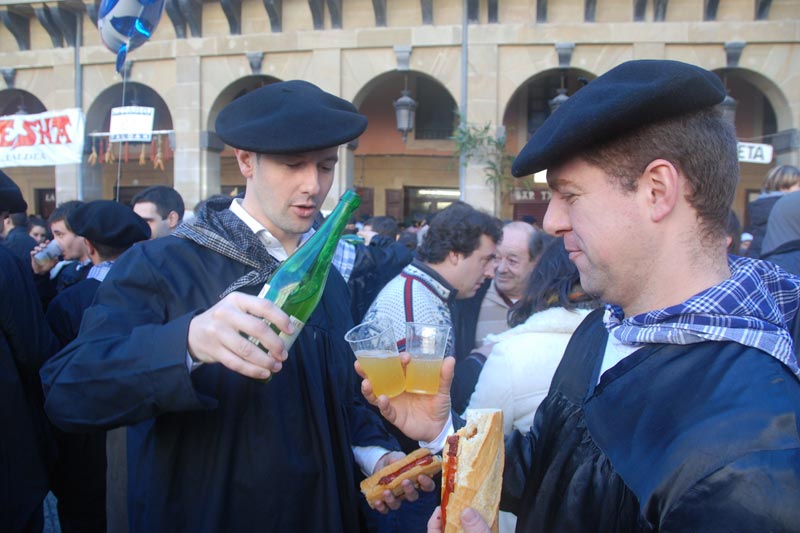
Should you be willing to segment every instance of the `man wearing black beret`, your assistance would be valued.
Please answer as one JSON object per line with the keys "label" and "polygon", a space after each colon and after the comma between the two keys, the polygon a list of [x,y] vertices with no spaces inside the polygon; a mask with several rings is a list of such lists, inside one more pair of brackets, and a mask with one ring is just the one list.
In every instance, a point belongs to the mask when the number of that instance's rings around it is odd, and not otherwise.
{"label": "man wearing black beret", "polygon": [[[529,433],[516,432],[507,438],[501,508],[518,514],[517,531],[796,531],[800,520],[800,433],[800,373],[788,329],[800,306],[800,279],[764,262],[726,255],[726,223],[739,175],[735,133],[716,107],[726,94],[716,75],[692,65],[671,61],[631,61],[616,67],[578,91],[542,124],[515,160],[512,170],[517,177],[545,170],[553,195],[544,220],[544,230],[561,237],[580,273],[582,286],[608,304],[588,316],[575,332]],[[390,421],[402,422],[408,436],[436,442],[462,422],[446,420],[446,397],[425,416],[410,417],[402,395],[379,406]]]}
{"label": "man wearing black beret", "polygon": [[[128,426],[128,521],[131,531],[311,531],[350,532],[359,530],[356,463],[368,474],[402,454],[386,452],[400,448],[358,394],[352,352],[343,337],[351,324],[346,284],[336,270],[331,270],[321,301],[287,353],[283,340],[263,320],[292,335],[289,316],[257,293],[278,265],[312,234],[312,224],[332,184],[339,146],[360,136],[368,122],[352,104],[301,80],[270,84],[237,98],[219,113],[215,131],[234,150],[238,166],[247,183],[244,198],[208,200],[190,225],[184,224],[171,235],[138,244],[117,260],[83,318],[80,335],[42,369],[48,415],[64,430]],[[268,352],[247,341],[247,336],[254,336]],[[406,496],[413,499],[418,493],[409,485]]]}
{"label": "man wearing black beret", "polygon": [[[41,531],[43,526],[43,501],[49,489],[49,472],[55,451],[44,411],[38,372],[45,359],[57,350],[57,342],[46,323],[29,265],[4,246],[0,246],[0,380],[0,403],[3,414],[0,426],[0,521],[3,531]],[[17,185],[0,170],[0,220],[4,220],[10,212],[26,212],[27,206]]]}
{"label": "man wearing black beret", "polygon": [[[91,304],[95,294],[117,258],[134,244],[150,237],[149,225],[129,207],[110,200],[96,200],[81,204],[67,215],[68,225],[78,237],[83,239],[92,264],[86,277],[61,291],[48,305],[46,319],[59,341],[60,347],[65,346],[77,336],[84,312]],[[51,475],[51,488],[57,499],[59,520],[62,529],[72,531],[106,531],[106,455],[105,432],[68,433],[55,429],[54,434],[59,449],[58,458]]]}

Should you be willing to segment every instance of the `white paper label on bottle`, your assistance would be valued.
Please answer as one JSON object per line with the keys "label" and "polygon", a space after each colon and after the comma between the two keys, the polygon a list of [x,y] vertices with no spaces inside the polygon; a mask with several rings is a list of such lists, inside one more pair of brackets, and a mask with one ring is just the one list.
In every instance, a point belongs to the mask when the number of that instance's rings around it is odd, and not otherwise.
{"label": "white paper label on bottle", "polygon": [[294,316],[290,316],[290,322],[294,329],[294,333],[290,335],[281,332],[279,336],[284,342],[287,350],[288,351],[295,341],[304,326],[304,322],[303,322]]}
{"label": "white paper label on bottle", "polygon": [[[279,333],[279,336],[284,342],[287,352],[293,344],[300,332],[304,326],[304,322],[303,322],[294,316],[290,316],[290,322],[294,328],[294,333],[290,335],[283,332]],[[248,340],[257,346],[261,347],[261,342],[256,338],[253,335],[248,336]],[[268,321],[264,320],[265,323],[270,324]]]}

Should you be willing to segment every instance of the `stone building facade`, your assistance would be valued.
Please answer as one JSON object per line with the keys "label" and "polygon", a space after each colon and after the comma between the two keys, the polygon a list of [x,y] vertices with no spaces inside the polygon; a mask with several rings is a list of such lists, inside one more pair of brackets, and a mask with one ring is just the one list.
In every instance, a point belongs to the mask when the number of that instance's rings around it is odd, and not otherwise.
{"label": "stone building facade", "polygon": [[[1,115],[79,107],[85,112],[87,137],[82,164],[47,167],[11,167],[3,169],[20,184],[33,212],[46,214],[54,204],[71,199],[128,198],[147,185],[162,183],[176,187],[190,207],[213,193],[233,194],[244,186],[229,149],[214,134],[214,121],[220,109],[235,97],[264,83],[302,78],[353,102],[371,121],[357,145],[341,148],[337,179],[326,206],[330,208],[345,187],[357,186],[365,197],[363,212],[407,219],[459,197],[504,218],[542,215],[547,201],[546,186],[536,183],[499,180],[503,170],[487,171],[486,156],[465,157],[461,168],[453,133],[460,121],[491,140],[504,139],[506,153],[513,155],[550,112],[550,102],[561,93],[568,96],[595,77],[627,59],[662,58],[690,62],[719,73],[737,104],[735,122],[740,141],[772,145],[775,155],[766,163],[742,163],[742,179],[734,207],[741,217],[747,200],[757,193],[766,172],[775,163],[800,164],[800,0],[404,0],[220,0],[170,0],[153,36],[130,53],[121,74],[115,70],[116,55],[103,44],[96,26],[98,4],[69,0],[34,2],[7,0],[0,7],[0,66],[6,83],[0,95]],[[154,106],[156,135],[150,143],[107,144],[110,109],[121,105]],[[405,89],[416,102],[416,124],[405,140],[396,127],[394,103]]]}

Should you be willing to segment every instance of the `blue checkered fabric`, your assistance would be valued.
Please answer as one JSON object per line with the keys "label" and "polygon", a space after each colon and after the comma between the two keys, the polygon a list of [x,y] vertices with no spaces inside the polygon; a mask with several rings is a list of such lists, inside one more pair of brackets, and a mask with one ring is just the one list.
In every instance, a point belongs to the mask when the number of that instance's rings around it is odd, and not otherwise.
{"label": "blue checkered fabric", "polygon": [[332,261],[333,266],[338,270],[346,282],[349,281],[349,278],[352,273],[356,257],[356,246],[348,242],[344,239],[339,239]]}
{"label": "blue checkered fabric", "polygon": [[792,337],[788,331],[800,306],[800,277],[789,274],[771,263],[743,257],[729,256],[730,278],[697,294],[680,304],[627,318],[620,307],[606,304],[605,327],[620,341],[630,344],[663,343],[670,344],[689,344],[706,341],[732,341],[762,350],[785,364],[800,380],[800,369],[794,353]]}

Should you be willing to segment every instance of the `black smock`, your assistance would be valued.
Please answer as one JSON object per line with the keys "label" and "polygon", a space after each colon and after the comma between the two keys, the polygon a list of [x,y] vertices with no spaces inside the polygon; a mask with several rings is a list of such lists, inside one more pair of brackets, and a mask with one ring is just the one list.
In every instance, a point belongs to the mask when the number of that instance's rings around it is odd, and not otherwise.
{"label": "black smock", "polygon": [[84,311],[91,305],[101,281],[87,278],[67,287],[52,300],[47,308],[46,317],[53,333],[58,337],[61,347],[65,346],[77,336]]}
{"label": "black smock", "polygon": [[[188,329],[191,318],[214,305],[230,283],[250,271],[246,266],[187,240],[171,236],[139,244],[118,259],[99,289],[93,306],[85,313],[79,337],[42,369],[48,415],[64,430],[128,425],[129,520],[132,531],[320,531],[347,532],[358,531],[357,490],[351,445],[378,445],[397,450],[397,445],[362,401],[353,367],[354,355],[343,338],[350,324],[348,291],[339,273],[332,269],[321,301],[291,349],[282,370],[267,384],[237,374],[218,364],[203,365],[190,373],[186,366]],[[246,291],[255,295],[261,287],[248,287]]]}
{"label": "black smock", "polygon": [[501,508],[518,514],[517,531],[796,531],[800,524],[800,434],[800,384],[787,367],[763,352],[731,342],[706,342],[690,345],[646,345],[605,373],[595,388],[607,337],[600,310],[593,312],[577,330],[554,377],[549,394],[537,411],[532,431],[524,436],[516,432],[506,440],[506,461]]}
{"label": "black smock", "polygon": [[49,488],[48,471],[55,457],[55,450],[43,409],[43,401],[38,372],[45,360],[57,350],[57,342],[47,325],[33,281],[30,263],[24,263],[7,248],[0,246],[0,388],[0,530],[12,532],[42,530],[42,502]]}
{"label": "black smock", "polygon": [[[104,431],[98,430],[82,433],[66,433],[54,427],[53,436],[58,448],[58,459],[51,472],[51,489],[57,499],[59,520],[62,531],[77,531],[83,533],[106,532],[106,436]],[[87,278],[67,287],[50,302],[46,314],[47,322],[59,341],[60,349],[77,337],[84,311],[91,305],[100,283],[97,279]]]}

